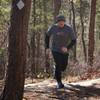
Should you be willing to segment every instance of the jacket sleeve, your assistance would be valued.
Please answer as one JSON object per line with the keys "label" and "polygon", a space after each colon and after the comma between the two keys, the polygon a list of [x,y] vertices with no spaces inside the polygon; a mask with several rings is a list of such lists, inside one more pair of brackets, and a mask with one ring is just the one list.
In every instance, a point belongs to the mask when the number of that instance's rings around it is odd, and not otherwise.
{"label": "jacket sleeve", "polygon": [[49,48],[49,44],[50,36],[52,35],[53,31],[53,26],[49,28],[48,29],[48,30],[45,34],[45,48],[48,49]]}
{"label": "jacket sleeve", "polygon": [[67,47],[68,50],[72,48],[76,43],[76,39],[73,40],[72,39],[70,43]]}

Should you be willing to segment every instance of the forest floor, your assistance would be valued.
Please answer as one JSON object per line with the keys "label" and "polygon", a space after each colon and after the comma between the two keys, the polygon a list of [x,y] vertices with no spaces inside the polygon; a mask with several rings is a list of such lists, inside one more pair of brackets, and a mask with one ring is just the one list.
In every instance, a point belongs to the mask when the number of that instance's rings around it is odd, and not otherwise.
{"label": "forest floor", "polygon": [[[25,85],[24,94],[23,100],[100,100],[100,78],[95,78],[97,79],[90,79],[81,81],[77,82],[79,81],[74,82],[63,80],[64,84],[65,84],[65,88],[63,89],[57,89],[56,86],[56,81],[53,79],[34,79],[32,84],[32,80],[30,79],[26,79]],[[2,91],[2,87],[4,83],[3,81],[0,81],[0,92]]]}
{"label": "forest floor", "polygon": [[75,82],[69,83],[65,81],[63,81],[65,85],[65,88],[63,89],[56,89],[56,84],[55,80],[51,79],[42,80],[36,81],[38,80],[34,80],[33,83],[26,82],[25,87],[24,95],[24,99],[22,100],[100,100],[100,78],[97,79],[89,80],[79,82]]}

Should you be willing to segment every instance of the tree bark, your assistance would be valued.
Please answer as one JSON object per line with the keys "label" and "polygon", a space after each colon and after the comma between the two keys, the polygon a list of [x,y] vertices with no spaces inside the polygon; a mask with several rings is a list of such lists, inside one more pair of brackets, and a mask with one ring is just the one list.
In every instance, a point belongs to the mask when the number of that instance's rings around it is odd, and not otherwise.
{"label": "tree bark", "polygon": [[[73,17],[73,22],[72,20],[73,26],[73,28],[76,35],[76,23],[75,19],[76,15],[75,17],[75,11],[74,4],[73,0],[71,2]],[[74,61],[77,61],[76,55],[77,57],[76,48],[76,44],[73,49],[73,57]]]}
{"label": "tree bark", "polygon": [[84,24],[83,17],[82,8],[83,10],[82,4],[82,0],[80,0],[80,18],[82,31],[82,35],[81,35],[83,47],[84,59],[86,63],[87,59],[87,52],[85,43],[84,36]]}
{"label": "tree bark", "polygon": [[[40,66],[41,68],[40,64],[41,52],[40,44],[41,46],[40,40],[41,42],[41,31],[43,30],[39,29],[37,30],[36,39],[36,45],[37,43],[36,48],[36,73],[39,74],[40,72]],[[42,15],[43,17],[42,13],[42,9],[41,0],[38,0],[38,2],[39,8],[38,6],[39,10],[39,17],[38,22],[41,23],[42,23]]]}
{"label": "tree bark", "polygon": [[31,45],[30,43],[31,47],[31,75],[32,81],[33,83],[33,78],[36,77],[36,65],[35,61],[36,63],[35,58],[35,47],[36,49],[35,40],[35,31],[34,30],[32,31],[33,33],[31,37]]}
{"label": "tree bark", "polygon": [[25,4],[24,8],[20,9],[22,10],[18,9],[18,8],[16,4],[20,1],[18,0],[12,0],[12,5],[11,18],[10,22],[11,20],[11,25],[9,31],[9,50],[8,48],[9,53],[9,57],[7,70],[7,74],[5,84],[4,90],[1,96],[0,100],[22,100],[23,96],[24,88],[25,74],[26,58],[26,47],[27,41],[28,25],[29,17],[31,4],[31,0],[23,0],[24,4]]}
{"label": "tree bark", "polygon": [[54,8],[54,22],[56,19],[56,17],[59,13],[60,7],[61,9],[61,0],[53,0]]}
{"label": "tree bark", "polygon": [[[48,25],[46,24],[48,24],[47,20],[48,22],[47,15],[47,1],[43,0],[43,4],[44,8],[43,11],[44,9],[44,38],[45,38],[47,30]],[[45,49],[45,53],[44,51],[45,57],[45,66],[44,71],[45,73],[50,75],[50,59],[48,55],[46,55],[46,47]]]}
{"label": "tree bark", "polygon": [[[34,29],[32,29],[31,43],[31,55],[32,53],[31,58],[31,73],[32,77],[31,75],[32,81],[33,83],[33,78],[36,77],[36,65],[35,56],[36,50],[35,52],[36,46],[36,42],[35,37],[36,39],[36,33]],[[36,0],[33,0],[33,6],[32,9],[33,7],[32,13],[33,25],[35,28],[36,24]]]}
{"label": "tree bark", "polygon": [[[69,25],[72,25],[72,10],[70,6],[69,11]],[[71,7],[71,0],[68,1],[70,2],[68,2]]]}
{"label": "tree bark", "polygon": [[88,64],[91,66],[93,66],[94,54],[94,47],[95,41],[94,37],[95,23],[96,9],[96,0],[91,0],[91,8],[90,19],[89,32],[89,37],[88,35],[89,39],[88,50]]}

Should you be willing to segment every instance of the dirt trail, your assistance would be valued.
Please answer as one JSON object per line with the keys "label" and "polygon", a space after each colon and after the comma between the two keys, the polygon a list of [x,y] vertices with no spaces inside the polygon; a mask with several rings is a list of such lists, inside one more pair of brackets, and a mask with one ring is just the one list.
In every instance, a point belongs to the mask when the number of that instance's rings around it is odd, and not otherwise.
{"label": "dirt trail", "polygon": [[48,79],[50,80],[45,80],[45,81],[32,84],[26,84],[25,87],[24,100],[100,100],[100,79],[91,80],[85,81],[74,83],[68,83],[64,82],[65,86],[65,88],[63,89],[56,89],[56,82],[53,80]]}

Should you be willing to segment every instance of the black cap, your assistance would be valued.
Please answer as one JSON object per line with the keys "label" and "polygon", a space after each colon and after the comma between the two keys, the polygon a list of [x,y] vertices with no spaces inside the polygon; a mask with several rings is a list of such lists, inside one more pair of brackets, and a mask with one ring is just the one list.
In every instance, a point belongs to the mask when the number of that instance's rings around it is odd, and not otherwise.
{"label": "black cap", "polygon": [[60,21],[65,21],[65,17],[62,15],[58,15],[56,18],[56,23]]}

